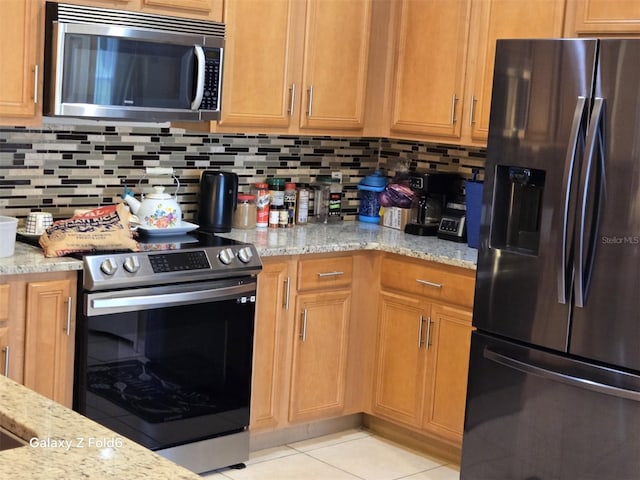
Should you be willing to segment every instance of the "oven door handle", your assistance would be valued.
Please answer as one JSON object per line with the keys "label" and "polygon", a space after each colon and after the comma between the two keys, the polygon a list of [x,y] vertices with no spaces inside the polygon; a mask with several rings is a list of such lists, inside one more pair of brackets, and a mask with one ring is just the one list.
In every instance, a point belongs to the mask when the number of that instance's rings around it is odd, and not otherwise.
{"label": "oven door handle", "polygon": [[230,299],[247,294],[250,298],[245,300],[255,302],[255,284],[248,284],[246,285],[238,285],[191,291],[171,293],[136,295],[129,295],[113,298],[99,298],[89,299],[89,315],[96,315],[126,311],[150,309],[192,303],[200,303],[208,301],[218,301]]}

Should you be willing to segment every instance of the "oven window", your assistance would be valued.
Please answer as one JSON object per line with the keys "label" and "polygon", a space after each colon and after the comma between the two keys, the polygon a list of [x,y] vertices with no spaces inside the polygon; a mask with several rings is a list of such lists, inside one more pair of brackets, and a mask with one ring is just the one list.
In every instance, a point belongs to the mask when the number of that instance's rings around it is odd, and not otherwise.
{"label": "oven window", "polygon": [[76,408],[89,417],[153,450],[243,430],[249,424],[249,409],[255,304],[243,298],[229,300],[83,318],[79,323],[84,339],[85,352],[76,361]]}

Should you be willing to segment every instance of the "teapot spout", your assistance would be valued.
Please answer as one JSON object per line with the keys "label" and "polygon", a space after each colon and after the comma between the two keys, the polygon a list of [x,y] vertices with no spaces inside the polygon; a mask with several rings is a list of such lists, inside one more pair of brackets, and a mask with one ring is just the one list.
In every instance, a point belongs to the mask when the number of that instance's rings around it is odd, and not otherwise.
{"label": "teapot spout", "polygon": [[133,191],[125,187],[124,191],[121,195],[121,197],[124,201],[130,208],[130,209],[133,214],[137,214],[138,211],[142,203],[133,197]]}

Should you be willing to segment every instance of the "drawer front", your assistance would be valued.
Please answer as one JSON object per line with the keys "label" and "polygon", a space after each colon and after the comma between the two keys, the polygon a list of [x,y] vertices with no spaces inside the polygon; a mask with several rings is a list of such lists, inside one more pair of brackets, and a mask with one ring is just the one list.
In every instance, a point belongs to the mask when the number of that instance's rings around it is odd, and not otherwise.
{"label": "drawer front", "polygon": [[395,258],[383,258],[381,272],[381,286],[384,288],[427,297],[468,307],[473,307],[475,272],[459,270],[454,267],[442,266],[423,262],[419,260],[402,260]]}
{"label": "drawer front", "polygon": [[353,260],[351,256],[336,257],[309,259],[304,259],[299,261],[298,279],[298,291],[314,290],[319,289],[350,288],[353,277]]}

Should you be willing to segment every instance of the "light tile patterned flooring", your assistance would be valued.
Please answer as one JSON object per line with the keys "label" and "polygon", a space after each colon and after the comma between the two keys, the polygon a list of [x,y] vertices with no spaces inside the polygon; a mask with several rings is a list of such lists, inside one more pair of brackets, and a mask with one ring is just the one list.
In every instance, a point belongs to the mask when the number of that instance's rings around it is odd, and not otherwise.
{"label": "light tile patterned flooring", "polygon": [[363,430],[349,430],[342,432],[252,453],[245,469],[222,469],[203,476],[207,479],[216,480],[398,480],[459,480],[459,467],[441,460],[407,448]]}

